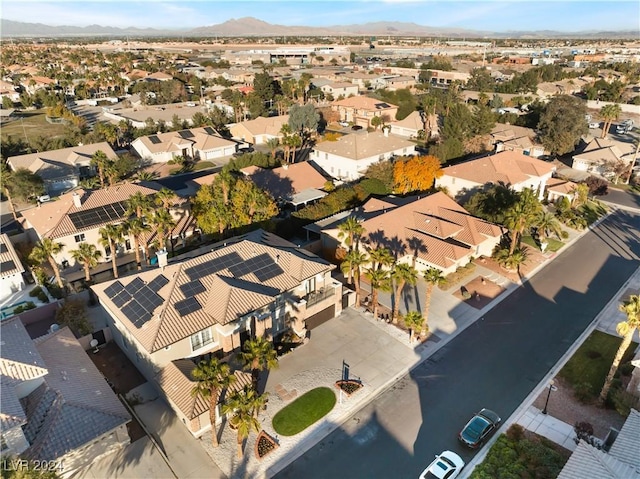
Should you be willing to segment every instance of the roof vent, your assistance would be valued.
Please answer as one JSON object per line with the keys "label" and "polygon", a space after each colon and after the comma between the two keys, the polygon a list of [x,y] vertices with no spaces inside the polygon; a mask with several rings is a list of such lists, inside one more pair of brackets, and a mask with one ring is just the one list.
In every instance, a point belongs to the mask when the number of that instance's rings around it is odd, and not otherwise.
{"label": "roof vent", "polygon": [[82,199],[80,196],[77,192],[74,192],[72,195],[74,205],[76,208],[80,208],[82,205]]}

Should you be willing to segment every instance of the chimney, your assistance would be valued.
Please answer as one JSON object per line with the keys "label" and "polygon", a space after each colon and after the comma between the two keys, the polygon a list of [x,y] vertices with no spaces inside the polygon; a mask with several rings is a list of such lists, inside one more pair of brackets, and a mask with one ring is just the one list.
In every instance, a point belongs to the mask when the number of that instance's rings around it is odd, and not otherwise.
{"label": "chimney", "polygon": [[161,269],[162,268],[166,267],[168,263],[168,253],[165,248],[161,250],[157,251],[156,254],[158,261],[158,265]]}
{"label": "chimney", "polygon": [[387,127],[383,128],[383,133],[385,137],[388,137],[389,135],[389,128],[385,128]]}
{"label": "chimney", "polygon": [[75,191],[72,195],[74,205],[76,208],[80,208],[82,205],[82,199],[80,195],[76,192]]}

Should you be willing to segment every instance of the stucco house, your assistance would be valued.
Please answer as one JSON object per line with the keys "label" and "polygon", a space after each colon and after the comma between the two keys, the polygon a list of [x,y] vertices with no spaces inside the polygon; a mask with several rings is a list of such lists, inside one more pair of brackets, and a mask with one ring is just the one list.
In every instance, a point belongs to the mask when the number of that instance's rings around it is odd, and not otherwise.
{"label": "stucco house", "polygon": [[342,285],[330,277],[334,266],[318,257],[274,235],[260,229],[245,235],[229,239],[200,251],[188,254],[186,259],[166,264],[161,263],[159,268],[92,286],[106,315],[115,340],[147,379],[160,385],[191,432],[197,437],[210,428],[207,405],[200,405],[197,413],[186,411],[177,395],[189,393],[169,390],[176,376],[183,382],[189,379],[184,373],[188,361],[197,361],[212,354],[223,359],[253,336],[276,338],[291,329],[300,336],[339,313],[342,307]]}
{"label": "stucco house", "polygon": [[68,477],[79,468],[130,443],[126,425],[131,419],[129,414],[70,330],[66,328],[32,340],[18,317],[0,322],[2,345],[0,349],[0,385],[2,397],[0,404],[0,423],[2,431],[2,456],[17,455],[23,459],[34,461],[56,461],[62,468],[55,471],[63,477]]}
{"label": "stucco house", "polygon": [[289,115],[271,117],[259,117],[255,119],[238,123],[234,123],[227,125],[232,136],[236,140],[250,143],[254,145],[264,144],[270,139],[274,138],[281,139],[283,136],[281,132],[282,125],[288,124],[289,119]]}
{"label": "stucco house", "polygon": [[328,82],[320,87],[320,89],[324,94],[330,95],[334,98],[354,96],[358,94],[358,86],[348,82]]}
{"label": "stucco house", "polygon": [[53,196],[78,186],[80,180],[96,175],[96,169],[91,164],[91,159],[96,152],[101,151],[110,159],[114,160],[118,157],[111,147],[107,142],[91,144],[9,157],[7,163],[13,171],[21,168],[25,168],[43,178],[47,193]]}
{"label": "stucco house", "polygon": [[[359,219],[366,233],[365,242],[374,247],[386,247],[396,256],[398,262],[412,264],[415,258],[415,266],[418,271],[423,271],[431,267],[441,270],[445,275],[468,263],[471,259],[482,255],[490,256],[501,238],[503,231],[501,227],[471,215],[462,207],[444,193],[440,192],[424,197],[371,199],[360,209],[355,210],[349,215]],[[338,238],[339,230],[337,226],[347,218],[343,218],[335,223],[327,225],[321,231],[322,249],[330,255],[339,246],[344,246],[344,238]],[[365,245],[363,241],[360,247],[364,253]]]}
{"label": "stucco house", "polygon": [[443,175],[435,181],[436,187],[444,187],[452,197],[463,198],[492,184],[502,184],[518,191],[528,188],[538,192],[538,198],[543,199],[547,181],[551,178],[556,168],[553,164],[539,160],[516,151],[504,151],[449,167],[443,169]]}
{"label": "stucco house", "polygon": [[546,184],[546,194],[548,201],[554,202],[562,198],[566,198],[570,203],[573,201],[577,184],[571,181],[558,178],[550,178]]}
{"label": "stucco house", "polygon": [[493,129],[490,134],[492,143],[496,152],[507,151],[517,151],[529,156],[537,158],[544,154],[544,147],[536,142],[536,134],[535,130],[529,128],[499,123]]}
{"label": "stucco house", "polygon": [[337,111],[341,121],[351,122],[362,127],[367,128],[371,126],[371,120],[375,117],[382,117],[386,123],[394,121],[398,110],[398,106],[376,99],[364,96],[355,96],[339,100],[337,100],[331,103],[332,110]]}
{"label": "stucco house", "polygon": [[334,141],[324,141],[315,145],[310,155],[310,159],[330,177],[340,180],[352,181],[361,178],[369,166],[376,162],[388,160],[397,156],[410,156],[415,154],[415,143],[400,137],[389,135],[387,128],[382,132],[378,131],[370,132],[360,132],[343,136]]}
{"label": "stucco house", "polygon": [[636,158],[637,154],[634,144],[614,140],[607,138],[593,138],[585,147],[582,151],[573,155],[572,168],[609,177],[613,177],[613,169],[618,165],[629,169]]}
{"label": "stucco house", "polygon": [[25,285],[23,274],[25,270],[7,234],[0,234],[0,301],[24,289]]}
{"label": "stucco house", "polygon": [[131,146],[141,158],[149,160],[153,163],[163,163],[169,161],[178,155],[188,159],[207,160],[231,156],[236,151],[237,143],[222,137],[211,127],[197,128],[140,137],[132,142]]}
{"label": "stucco house", "polygon": [[[420,136],[420,132],[424,132],[425,126],[424,112],[414,111],[402,120],[389,123],[390,133],[404,138],[415,139]],[[439,136],[439,128],[437,115],[433,114],[426,117],[427,128],[430,128],[431,137],[434,138]]]}

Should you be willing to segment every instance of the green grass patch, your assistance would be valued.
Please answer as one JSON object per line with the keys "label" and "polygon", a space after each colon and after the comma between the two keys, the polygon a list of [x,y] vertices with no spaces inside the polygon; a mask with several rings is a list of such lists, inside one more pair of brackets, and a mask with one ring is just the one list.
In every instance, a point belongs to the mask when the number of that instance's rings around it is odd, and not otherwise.
{"label": "green grass patch", "polygon": [[274,417],[272,423],[275,431],[284,436],[292,436],[302,431],[323,417],[331,411],[335,405],[336,401],[336,396],[332,389],[325,387],[320,387],[312,390],[303,395],[279,411]]}
{"label": "green grass patch", "polygon": [[[594,331],[585,341],[558,374],[574,387],[579,389],[584,396],[597,395],[603,386],[605,378],[611,366],[614,357],[621,343],[622,338],[598,331]],[[622,363],[630,360],[637,345],[633,342],[623,358]]]}
{"label": "green grass patch", "polygon": [[209,161],[198,161],[194,166],[193,170],[196,171],[215,167],[216,165],[213,163]]}
{"label": "green grass patch", "polygon": [[53,137],[65,135],[65,125],[61,124],[52,124],[46,121],[45,109],[39,110],[23,111],[18,113],[19,117],[12,121],[2,125],[1,134],[3,141],[9,136],[16,138],[25,139],[25,134],[28,139],[32,140],[38,137]]}
{"label": "green grass patch", "polygon": [[[555,252],[559,250],[565,244],[557,239],[551,238],[547,238],[548,245],[546,251]],[[521,240],[523,244],[524,243],[532,247],[537,250],[541,250],[537,242],[534,240],[532,236],[523,236]]]}
{"label": "green grass patch", "polygon": [[598,201],[589,201],[584,205],[580,206],[579,212],[586,220],[589,225],[590,225],[596,221],[601,217],[607,213],[607,209]]}
{"label": "green grass patch", "polygon": [[545,438],[526,431],[519,425],[512,425],[506,434],[500,435],[485,457],[484,461],[473,470],[470,479],[502,478],[556,478],[567,461],[571,453],[567,450]]}

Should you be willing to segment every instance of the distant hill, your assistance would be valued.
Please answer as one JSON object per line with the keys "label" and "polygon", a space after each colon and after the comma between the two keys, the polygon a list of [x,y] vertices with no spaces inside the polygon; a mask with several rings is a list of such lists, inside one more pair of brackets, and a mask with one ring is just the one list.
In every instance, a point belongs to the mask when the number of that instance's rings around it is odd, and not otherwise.
{"label": "distant hill", "polygon": [[339,35],[392,36],[437,36],[455,38],[529,38],[533,39],[556,38],[602,38],[617,39],[638,37],[638,31],[603,31],[563,32],[547,30],[531,31],[516,31],[496,32],[472,30],[450,27],[432,27],[409,22],[380,21],[361,24],[339,25],[324,27],[274,25],[252,17],[245,17],[238,19],[233,19],[217,24],[190,29],[176,29],[172,30],[147,28],[143,29],[134,27],[122,28],[94,25],[84,27],[70,26],[53,26],[37,23],[28,23],[2,19],[0,23],[0,36],[5,38],[10,37],[46,37],[109,36],[117,37],[132,36],[140,37],[169,36],[177,37],[186,35],[207,37],[214,36],[230,37],[267,36],[334,36]]}

